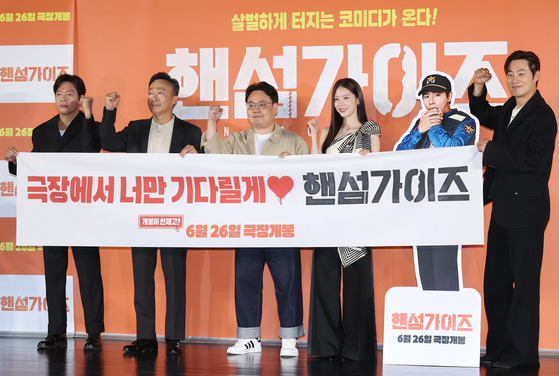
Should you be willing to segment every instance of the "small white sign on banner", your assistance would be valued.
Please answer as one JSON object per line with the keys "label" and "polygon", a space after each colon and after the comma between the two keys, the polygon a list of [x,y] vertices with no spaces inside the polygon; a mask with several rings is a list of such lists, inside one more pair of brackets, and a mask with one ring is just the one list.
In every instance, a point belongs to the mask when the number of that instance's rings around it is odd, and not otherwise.
{"label": "small white sign on banner", "polygon": [[416,287],[393,287],[386,293],[385,300],[383,354],[383,364],[470,367],[479,367],[481,320],[481,297],[476,290],[468,288],[457,291],[424,291]]}
{"label": "small white sign on banner", "polygon": [[[48,309],[46,301],[45,279],[44,275],[0,275],[0,332],[6,333],[27,332],[37,332],[46,333],[48,328]],[[73,276],[67,276],[66,283],[67,323],[67,333],[71,336],[74,332],[74,310],[73,287]]]}
{"label": "small white sign on banner", "polygon": [[0,217],[5,218],[16,218],[16,177],[12,175],[8,172],[8,167],[6,161],[0,161]]}

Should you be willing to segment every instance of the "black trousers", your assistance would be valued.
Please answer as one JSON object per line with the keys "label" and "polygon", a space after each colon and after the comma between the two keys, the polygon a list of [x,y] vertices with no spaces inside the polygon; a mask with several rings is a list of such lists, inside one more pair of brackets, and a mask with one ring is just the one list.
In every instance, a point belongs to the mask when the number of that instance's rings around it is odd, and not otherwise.
{"label": "black trousers", "polygon": [[315,248],[313,254],[313,261],[311,281],[311,297],[309,319],[309,332],[307,346],[308,355],[323,357],[339,356],[355,360],[372,360],[377,358],[377,346],[375,322],[373,275],[372,262],[372,251],[368,248],[367,255],[343,269],[343,309],[340,300],[340,293],[342,277],[342,267],[337,248]]}
{"label": "black trousers", "polygon": [[[72,247],[73,255],[79,282],[80,293],[83,307],[86,331],[88,333],[100,333],[104,331],[104,295],[100,266],[99,247]],[[67,328],[66,275],[68,264],[68,246],[43,246],[43,253],[45,273],[46,295],[48,310],[48,333],[55,335],[66,333]]]}
{"label": "black trousers", "polygon": [[484,280],[484,299],[486,314],[488,322],[488,331],[486,344],[488,357],[494,360],[501,360],[508,361],[518,366],[531,366],[538,365],[540,279],[543,251],[545,224],[521,228],[506,228],[499,226],[492,218],[488,233],[487,253]]}
{"label": "black trousers", "polygon": [[423,290],[428,290],[459,291],[459,274],[457,260],[458,245],[446,245],[444,246],[417,246],[418,267]]}
{"label": "black trousers", "polygon": [[[187,250],[183,248],[160,248],[161,254],[161,260],[165,283],[166,299],[165,338],[169,339],[182,340],[185,336],[186,279],[186,264]],[[132,247],[132,253],[134,284],[134,302],[136,314],[137,339],[151,339],[156,338],[155,321],[155,286],[154,275],[157,262],[157,248],[151,247]]]}

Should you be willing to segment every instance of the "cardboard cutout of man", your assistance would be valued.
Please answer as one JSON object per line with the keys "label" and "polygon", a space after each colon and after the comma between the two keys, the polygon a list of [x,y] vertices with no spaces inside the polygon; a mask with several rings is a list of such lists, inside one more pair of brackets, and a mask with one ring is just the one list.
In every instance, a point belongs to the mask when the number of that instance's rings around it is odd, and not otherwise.
{"label": "cardboard cutout of man", "polygon": [[[409,129],[395,146],[394,150],[400,150],[423,149],[435,147],[449,147],[473,145],[477,142],[478,135],[477,131],[479,122],[470,114],[454,108],[454,86],[452,78],[443,72],[435,72],[424,77],[416,97],[421,101],[422,110],[412,122]],[[416,275],[418,286],[425,290],[459,291],[462,287],[461,254],[461,245],[443,245],[441,246],[414,246],[414,255]]]}

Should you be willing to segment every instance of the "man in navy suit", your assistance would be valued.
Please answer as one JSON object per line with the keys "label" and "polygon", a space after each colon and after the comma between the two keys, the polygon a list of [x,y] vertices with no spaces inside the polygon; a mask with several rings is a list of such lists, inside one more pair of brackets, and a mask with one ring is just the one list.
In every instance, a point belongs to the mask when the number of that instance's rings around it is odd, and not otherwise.
{"label": "man in navy suit", "polygon": [[480,140],[477,145],[479,151],[483,153],[483,163],[486,167],[484,183],[484,201],[493,203],[487,243],[487,253],[484,280],[484,297],[486,314],[488,322],[487,353],[481,360],[481,364],[501,368],[526,367],[538,367],[540,279],[544,240],[544,233],[550,214],[550,200],[548,186],[552,163],[557,127],[555,115],[537,89],[540,72],[540,60],[534,53],[529,51],[515,51],[507,58],[504,67],[511,96],[504,105],[491,107],[485,98],[487,93],[485,83],[492,77],[487,68],[479,68],[474,75],[474,82],[469,89],[470,110],[483,125],[494,130],[493,138]]}
{"label": "man in navy suit", "polygon": [[[120,97],[116,92],[110,93],[105,97],[105,107],[100,132],[102,145],[104,150],[134,153],[195,153],[200,149],[201,130],[196,126],[175,117],[172,111],[177,102],[180,87],[178,81],[161,72],[152,76],[149,82],[148,103],[153,118],[130,122],[123,130],[116,132],[114,127],[116,112]],[[136,354],[156,353],[158,349],[155,328],[155,292],[154,275],[157,259],[157,248],[149,247],[132,247],[132,253],[134,284],[134,297],[137,325],[137,340],[123,348],[124,352]],[[166,311],[165,330],[167,353],[181,353],[180,341],[185,338],[186,268],[186,248],[160,248],[162,268],[164,273],[166,292]]]}
{"label": "man in navy suit", "polygon": [[[56,79],[53,88],[55,95],[55,104],[59,114],[34,129],[32,136],[33,152],[99,152],[101,147],[99,137],[92,113],[92,97],[85,97],[86,88],[83,80],[77,75],[63,74]],[[43,246],[43,252],[47,303],[48,307],[48,336],[37,344],[38,350],[61,348],[67,348],[66,283],[66,275],[68,264],[68,246]],[[99,247],[71,247],[78,276],[84,314],[86,331],[89,334],[83,350],[101,350],[102,346],[100,333],[104,331],[103,287],[100,266]],[[17,174],[17,150],[12,146],[7,149],[5,156],[11,174]]]}

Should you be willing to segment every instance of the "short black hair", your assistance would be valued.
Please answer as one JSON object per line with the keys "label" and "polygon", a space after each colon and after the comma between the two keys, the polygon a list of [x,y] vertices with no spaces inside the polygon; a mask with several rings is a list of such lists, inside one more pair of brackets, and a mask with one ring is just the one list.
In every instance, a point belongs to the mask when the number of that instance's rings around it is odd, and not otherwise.
{"label": "short black hair", "polygon": [[83,80],[79,76],[75,75],[65,74],[61,74],[56,80],[53,86],[53,90],[55,94],[59,88],[64,82],[68,82],[72,83],[75,87],[77,91],[79,98],[86,93],[86,88]]}
{"label": "short black hair", "polygon": [[262,82],[252,84],[246,89],[245,94],[245,102],[248,102],[248,99],[251,93],[258,90],[262,91],[271,98],[273,104],[274,103],[278,103],[279,101],[279,96],[277,90],[271,85],[264,81],[260,81]]}
{"label": "short black hair", "polygon": [[517,60],[527,60],[529,64],[529,68],[534,76],[536,72],[540,70],[540,61],[537,55],[533,51],[516,50],[508,56],[505,62],[504,67],[505,73],[507,73],[510,65],[512,61]]}
{"label": "short black hair", "polygon": [[174,78],[173,78],[168,74],[164,72],[158,72],[151,77],[148,87],[151,86],[152,83],[157,80],[164,80],[168,82],[171,85],[174,97],[179,95],[180,85],[178,81]]}

